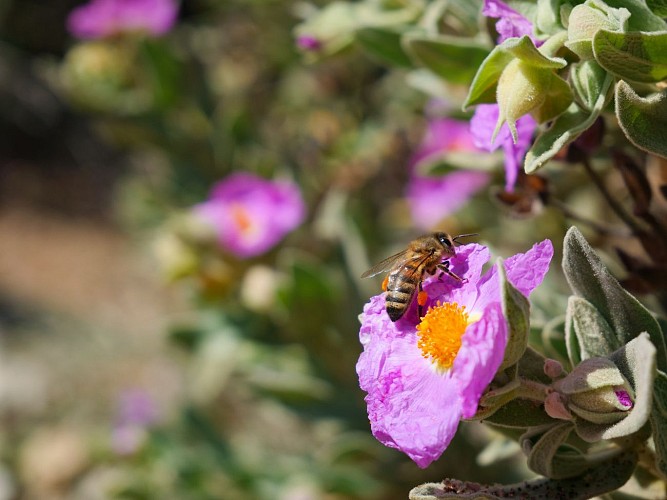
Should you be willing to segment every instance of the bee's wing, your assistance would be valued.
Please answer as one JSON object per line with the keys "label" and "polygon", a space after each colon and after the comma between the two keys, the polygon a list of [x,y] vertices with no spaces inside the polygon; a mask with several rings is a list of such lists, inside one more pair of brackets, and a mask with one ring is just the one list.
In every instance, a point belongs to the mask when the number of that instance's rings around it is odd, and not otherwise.
{"label": "bee's wing", "polygon": [[366,278],[374,276],[381,273],[389,271],[399,262],[404,260],[408,252],[408,248],[398,253],[388,257],[378,263],[369,269],[361,275],[361,278]]}

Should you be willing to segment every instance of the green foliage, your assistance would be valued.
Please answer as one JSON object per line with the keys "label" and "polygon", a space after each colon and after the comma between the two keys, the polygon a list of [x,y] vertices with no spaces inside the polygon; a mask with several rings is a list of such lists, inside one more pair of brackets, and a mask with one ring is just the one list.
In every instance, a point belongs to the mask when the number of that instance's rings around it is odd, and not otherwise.
{"label": "green foliage", "polygon": [[664,144],[667,139],[667,128],[665,128],[665,111],[667,107],[667,93],[663,92],[652,94],[646,98],[640,97],[625,81],[618,81],[615,94],[616,110],[620,125],[629,140],[639,148],[663,157],[667,157],[667,149]]}
{"label": "green foliage", "polygon": [[503,264],[500,259],[497,263],[499,273],[501,292],[503,303],[503,314],[507,320],[508,328],[508,340],[504,358],[500,368],[502,370],[510,367],[514,365],[521,359],[528,345],[529,325],[530,305],[528,301],[507,279]]}
{"label": "green foliage", "polygon": [[[664,336],[658,323],[650,312],[634,297],[624,290],[603,264],[577,228],[573,226],[565,236],[563,259],[563,270],[570,286],[575,294],[592,304],[611,328],[606,330],[610,335],[605,341],[610,347],[616,350],[637,337],[643,332],[647,332],[657,351],[658,367],[663,369],[667,364]],[[583,338],[579,344],[587,341]]]}

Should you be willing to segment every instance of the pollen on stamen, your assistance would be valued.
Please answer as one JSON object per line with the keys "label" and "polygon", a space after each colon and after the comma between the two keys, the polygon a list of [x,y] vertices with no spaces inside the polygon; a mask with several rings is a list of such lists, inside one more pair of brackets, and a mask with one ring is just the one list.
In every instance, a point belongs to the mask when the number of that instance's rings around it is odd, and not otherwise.
{"label": "pollen on stamen", "polygon": [[419,338],[418,345],[424,357],[434,362],[439,369],[445,370],[451,368],[461,346],[461,340],[469,323],[469,318],[464,306],[460,306],[456,303],[442,303],[438,302],[435,306],[430,308],[417,326],[417,330]]}
{"label": "pollen on stamen", "polygon": [[423,306],[425,305],[428,299],[428,295],[426,291],[422,290],[418,292],[417,299],[418,305]]}
{"label": "pollen on stamen", "polygon": [[240,204],[236,203],[230,207],[232,218],[239,229],[243,232],[247,232],[252,226],[252,219],[245,207]]}

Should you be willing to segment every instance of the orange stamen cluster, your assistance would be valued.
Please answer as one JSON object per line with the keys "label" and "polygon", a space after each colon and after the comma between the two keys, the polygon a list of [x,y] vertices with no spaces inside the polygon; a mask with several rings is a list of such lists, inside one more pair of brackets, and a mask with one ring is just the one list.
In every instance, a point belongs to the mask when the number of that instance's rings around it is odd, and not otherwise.
{"label": "orange stamen cluster", "polygon": [[468,325],[469,318],[464,306],[460,306],[456,303],[447,303],[441,304],[439,301],[435,307],[430,308],[417,327],[418,339],[418,345],[424,357],[435,362],[440,369],[448,369],[452,366],[461,346],[461,339]]}
{"label": "orange stamen cluster", "polygon": [[251,228],[252,224],[252,220],[245,207],[240,204],[236,203],[230,207],[232,217],[235,223],[239,229],[243,232],[247,232]]}

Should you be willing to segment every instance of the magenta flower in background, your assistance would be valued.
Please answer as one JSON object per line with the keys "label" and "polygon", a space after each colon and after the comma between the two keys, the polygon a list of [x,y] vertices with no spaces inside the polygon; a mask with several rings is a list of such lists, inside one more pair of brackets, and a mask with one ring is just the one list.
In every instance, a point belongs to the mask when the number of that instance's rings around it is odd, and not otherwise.
{"label": "magenta flower in background", "polygon": [[[401,320],[392,323],[385,310],[385,294],[374,296],[364,308],[360,337],[364,350],[357,364],[360,387],[368,393],[365,399],[373,435],[385,445],[403,451],[422,469],[441,456],[454,436],[461,418],[472,418],[477,411],[479,399],[501,365],[507,340],[507,324],[502,312],[499,275],[496,265],[481,276],[482,268],[489,259],[489,249],[477,244],[469,244],[459,248],[456,256],[450,259],[450,269],[465,280],[460,283],[445,275],[442,280],[432,277],[424,281],[424,290],[428,295],[427,312],[422,319],[417,317],[417,306],[413,303]],[[548,269],[553,253],[552,243],[546,239],[525,253],[512,256],[504,262],[509,281],[526,297],[540,284]]]}
{"label": "magenta flower in background", "polygon": [[407,187],[407,197],[414,224],[421,229],[428,229],[433,227],[445,217],[459,209],[474,195],[489,183],[489,176],[486,172],[467,170],[459,170],[439,177],[413,176],[410,180]]}
{"label": "magenta flower in background", "polygon": [[159,417],[158,409],[149,393],[140,389],[125,390],[119,397],[116,421],[112,432],[111,441],[113,450],[120,455],[126,455],[134,453],[146,439],[147,429],[156,423]]}
{"label": "magenta flower in background", "polygon": [[506,185],[505,190],[512,191],[517,180],[518,172],[522,165],[526,153],[532,144],[532,140],[537,124],[530,115],[525,115],[516,120],[516,126],[518,139],[516,145],[513,141],[508,125],[504,123],[493,143],[491,139],[498,120],[499,108],[497,104],[481,104],[476,107],[475,113],[470,123],[470,127],[475,143],[479,148],[490,152],[502,147],[504,154]]}
{"label": "magenta flower in background", "polygon": [[485,17],[498,18],[496,29],[499,35],[497,42],[499,44],[509,38],[527,35],[536,42],[533,32],[533,27],[531,22],[519,13],[500,0],[485,0],[482,12]]}
{"label": "magenta flower in background", "polygon": [[475,145],[467,122],[446,118],[438,118],[429,122],[423,141],[410,160],[411,176],[407,188],[407,198],[414,224],[423,229],[429,229],[446,216],[456,211],[489,182],[489,174],[480,171],[460,170],[439,176],[430,176],[420,175],[416,170],[424,164],[433,163],[452,153],[461,152],[474,152],[479,150]]}
{"label": "magenta flower in background", "polygon": [[178,13],[178,5],[175,0],[91,0],[90,2],[75,9],[70,14],[67,21],[67,28],[73,36],[83,39],[96,39],[112,37],[121,33],[139,31],[145,32],[153,36],[159,36],[165,34],[172,28],[176,21]]}
{"label": "magenta flower in background", "polygon": [[278,243],[283,237],[301,224],[306,214],[306,208],[298,188],[295,184],[287,181],[272,181],[247,173],[234,173],[215,185],[212,190],[209,200],[194,207],[195,214],[208,223],[215,229],[220,244],[224,249],[241,258],[252,257],[266,252]]}
{"label": "magenta flower in background", "polygon": [[310,35],[301,35],[297,37],[296,43],[298,47],[302,50],[307,51],[319,51],[322,47],[322,43],[319,39],[314,36]]}

